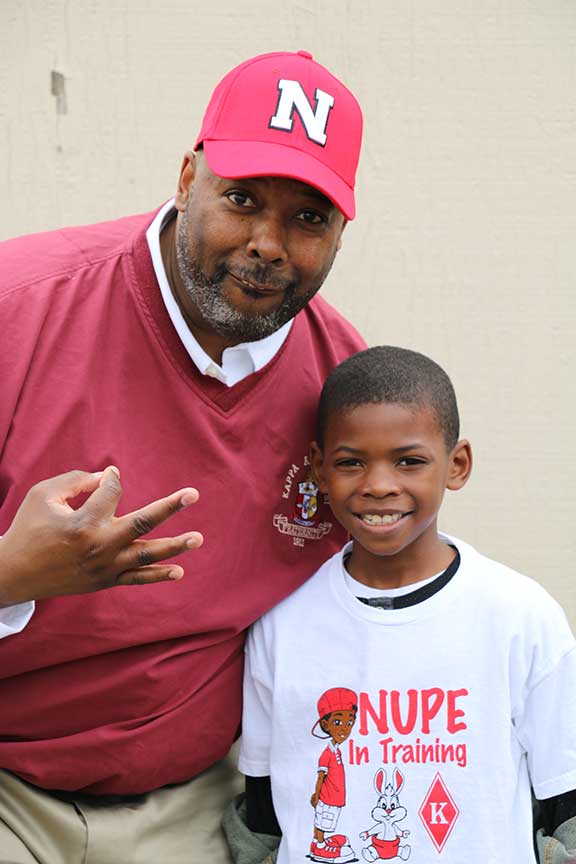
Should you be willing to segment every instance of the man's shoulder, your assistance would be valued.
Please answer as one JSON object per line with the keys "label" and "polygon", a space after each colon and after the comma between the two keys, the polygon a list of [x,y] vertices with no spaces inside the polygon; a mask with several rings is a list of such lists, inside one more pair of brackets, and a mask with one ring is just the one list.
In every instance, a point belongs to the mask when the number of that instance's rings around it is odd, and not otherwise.
{"label": "man's shoulder", "polygon": [[362,350],[366,347],[366,342],[353,325],[336,309],[320,295],[316,295],[303,311],[303,319],[315,337],[341,344],[343,350],[349,354]]}
{"label": "man's shoulder", "polygon": [[153,219],[154,213],[147,213],[94,224],[64,228],[15,238],[0,243],[0,265],[3,275],[0,291],[0,299],[20,288],[69,276],[74,272],[122,254],[132,246],[134,238],[142,234]]}

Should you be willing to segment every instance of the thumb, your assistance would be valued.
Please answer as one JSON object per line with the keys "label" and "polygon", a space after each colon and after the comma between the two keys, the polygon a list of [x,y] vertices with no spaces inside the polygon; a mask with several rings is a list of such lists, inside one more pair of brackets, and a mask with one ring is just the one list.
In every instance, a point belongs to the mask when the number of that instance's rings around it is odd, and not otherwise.
{"label": "thumb", "polygon": [[66,504],[67,501],[83,493],[89,493],[98,488],[102,478],[103,472],[98,472],[92,473],[79,470],[73,470],[68,472],[48,479],[37,485],[39,488],[43,487],[47,501],[56,504]]}
{"label": "thumb", "polygon": [[88,518],[95,521],[99,521],[113,516],[117,508],[122,492],[119,469],[114,466],[109,466],[102,472],[100,472],[99,480],[97,486],[90,496],[85,502],[80,509],[81,513]]}

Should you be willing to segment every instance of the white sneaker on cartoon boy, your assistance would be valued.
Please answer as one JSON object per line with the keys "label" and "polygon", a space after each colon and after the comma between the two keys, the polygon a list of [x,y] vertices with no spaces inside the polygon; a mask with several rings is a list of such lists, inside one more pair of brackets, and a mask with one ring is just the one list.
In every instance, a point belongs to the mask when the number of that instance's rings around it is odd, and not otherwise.
{"label": "white sneaker on cartoon boy", "polygon": [[376,805],[371,813],[375,823],[372,827],[360,833],[359,837],[364,840],[371,839],[371,844],[362,850],[362,856],[367,862],[372,862],[378,859],[388,860],[396,858],[406,860],[410,857],[411,847],[407,844],[400,845],[400,840],[409,836],[410,832],[397,827],[397,823],[406,818],[407,810],[399,804],[399,793],[404,784],[404,778],[402,774],[397,768],[393,769],[391,783],[386,783],[386,771],[382,768],[375,774],[374,785],[379,797]]}

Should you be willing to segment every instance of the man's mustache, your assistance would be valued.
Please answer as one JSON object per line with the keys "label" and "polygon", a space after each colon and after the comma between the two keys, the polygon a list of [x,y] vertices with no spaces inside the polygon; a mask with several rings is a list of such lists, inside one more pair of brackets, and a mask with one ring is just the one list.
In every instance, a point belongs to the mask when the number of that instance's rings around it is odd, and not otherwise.
{"label": "man's mustache", "polygon": [[221,264],[217,269],[214,278],[215,282],[221,283],[227,273],[230,272],[237,277],[255,285],[265,285],[279,291],[287,293],[292,293],[297,285],[296,281],[285,278],[279,277],[272,267],[267,266],[251,269],[240,267],[228,268]]}

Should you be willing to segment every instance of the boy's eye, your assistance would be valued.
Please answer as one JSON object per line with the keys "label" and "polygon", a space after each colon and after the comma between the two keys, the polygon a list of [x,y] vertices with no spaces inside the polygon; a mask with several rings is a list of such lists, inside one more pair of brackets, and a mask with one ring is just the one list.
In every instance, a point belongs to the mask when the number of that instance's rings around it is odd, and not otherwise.
{"label": "boy's eye", "polygon": [[239,207],[248,208],[252,208],[256,206],[252,197],[247,193],[240,190],[231,190],[225,193],[227,198],[234,204]]}
{"label": "boy's eye", "polygon": [[345,459],[337,460],[335,464],[337,468],[338,467],[342,468],[353,467],[357,467],[361,464],[359,460],[354,458],[347,458]]}
{"label": "boy's eye", "polygon": [[404,467],[410,467],[422,465],[426,465],[426,461],[423,457],[407,456],[401,459],[398,464]]}

